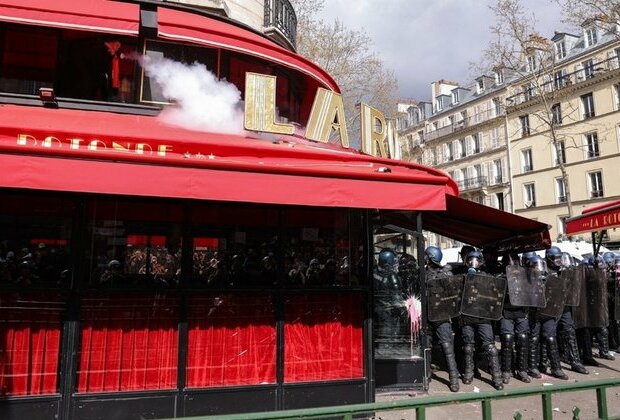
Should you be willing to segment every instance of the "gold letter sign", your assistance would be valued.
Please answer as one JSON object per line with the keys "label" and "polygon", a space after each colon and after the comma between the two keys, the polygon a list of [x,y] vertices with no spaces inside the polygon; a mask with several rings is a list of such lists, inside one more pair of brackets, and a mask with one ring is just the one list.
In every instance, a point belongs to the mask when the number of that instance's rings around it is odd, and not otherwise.
{"label": "gold letter sign", "polygon": [[375,156],[378,156],[386,158],[388,157],[385,147],[384,141],[387,134],[385,118],[381,112],[363,103],[360,104],[361,128],[361,140],[362,152]]}
{"label": "gold letter sign", "polygon": [[329,90],[322,88],[318,88],[310,114],[306,131],[306,138],[311,140],[328,143],[333,130],[338,133],[342,146],[348,148],[349,144],[345,118],[344,107],[341,95]]}
{"label": "gold letter sign", "polygon": [[290,135],[294,134],[294,126],[290,124],[275,123],[275,115],[276,77],[247,72],[246,74],[245,99],[245,112],[244,125],[247,130],[276,133],[277,134],[286,134]]}

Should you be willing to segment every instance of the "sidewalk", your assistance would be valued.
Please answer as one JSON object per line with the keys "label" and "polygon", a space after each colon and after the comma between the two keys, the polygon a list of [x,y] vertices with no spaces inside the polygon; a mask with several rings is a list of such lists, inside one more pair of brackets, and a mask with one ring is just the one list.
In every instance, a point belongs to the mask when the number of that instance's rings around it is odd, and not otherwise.
{"label": "sidewalk", "polygon": [[[567,366],[563,364],[565,372],[569,376],[569,380],[564,381],[543,375],[542,379],[533,379],[529,385],[512,378],[509,384],[504,386],[504,390],[541,385],[553,387],[553,384],[567,384],[586,381],[592,379],[616,378],[620,376],[620,354],[616,354],[616,361],[597,359],[601,366],[597,367],[586,366],[591,374],[583,375],[570,371]],[[580,419],[597,419],[597,407],[596,392],[592,390],[557,394],[552,397],[553,419],[572,419],[572,411],[575,406],[580,409]],[[522,415],[522,419],[542,419],[542,408],[541,397],[532,397],[501,400],[492,402],[493,419],[511,420],[518,409]],[[430,408],[426,410],[426,418],[430,420],[459,420],[482,419],[481,403],[463,403],[439,407]],[[433,373],[428,393],[417,393],[400,392],[376,394],[376,401],[391,401],[405,398],[446,395],[456,395],[448,390],[447,371],[437,371]],[[476,378],[472,384],[466,385],[460,384],[460,392],[482,392],[494,390],[490,382],[490,377],[488,373],[482,372],[482,378]],[[607,389],[607,402],[609,416],[620,416],[620,387]],[[392,411],[376,413],[375,419],[390,420],[404,419],[411,420],[415,419],[415,411]]]}

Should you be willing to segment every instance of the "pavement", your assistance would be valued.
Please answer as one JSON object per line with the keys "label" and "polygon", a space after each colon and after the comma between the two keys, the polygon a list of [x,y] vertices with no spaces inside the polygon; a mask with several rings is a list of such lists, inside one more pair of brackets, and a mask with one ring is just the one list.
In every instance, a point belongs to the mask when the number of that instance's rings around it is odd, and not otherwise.
{"label": "pavement", "polygon": [[[554,384],[567,384],[593,380],[616,378],[620,377],[620,354],[616,354],[616,360],[612,361],[597,359],[601,366],[597,367],[585,366],[590,371],[589,375],[584,375],[571,371],[567,365],[563,364],[564,371],[569,376],[569,380],[561,380],[545,375],[540,379],[532,379],[531,383],[527,384],[512,378],[509,384],[504,386],[504,390],[541,385],[552,388]],[[553,419],[573,419],[573,408],[578,407],[580,411],[579,419],[597,419],[597,403],[595,390],[584,391],[559,393],[552,395]],[[499,400],[492,402],[492,411],[493,419],[509,420],[513,419],[516,411],[520,411],[522,420],[543,418],[541,397],[536,395],[531,397]],[[426,419],[433,420],[457,420],[482,419],[482,408],[480,402],[474,403],[461,403],[429,408],[426,411]],[[417,393],[405,391],[378,393],[375,401],[390,401],[415,397],[456,395],[448,389],[448,373],[442,370],[438,370],[433,372],[428,392],[421,392]],[[460,384],[460,392],[464,393],[494,391],[490,379],[490,375],[482,370],[480,378],[474,379],[473,383],[468,385]],[[620,417],[620,387],[607,389],[607,399],[608,413],[610,417]],[[392,411],[375,413],[375,420],[398,420],[402,419],[411,420],[415,419],[415,411]]]}

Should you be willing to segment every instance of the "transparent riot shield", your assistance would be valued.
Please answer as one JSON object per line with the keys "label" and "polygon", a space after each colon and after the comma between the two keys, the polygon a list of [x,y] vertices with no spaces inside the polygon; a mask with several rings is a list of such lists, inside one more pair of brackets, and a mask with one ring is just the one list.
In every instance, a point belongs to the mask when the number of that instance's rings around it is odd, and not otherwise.
{"label": "transparent riot shield", "polygon": [[566,281],[565,277],[562,277],[555,273],[551,273],[545,277],[545,293],[546,303],[545,307],[539,310],[539,314],[545,316],[555,318],[559,318],[563,311],[565,305],[566,293]]}
{"label": "transparent riot shield", "polygon": [[560,277],[565,277],[566,293],[565,305],[575,307],[579,306],[581,295],[581,286],[585,279],[585,267],[581,266],[570,267],[560,272]]}
{"label": "transparent riot shield", "polygon": [[506,277],[502,276],[497,277],[482,273],[470,274],[465,276],[463,292],[463,296],[461,304],[461,314],[491,320],[499,320],[502,315],[503,306],[506,289]]}
{"label": "transparent riot shield", "polygon": [[616,321],[620,320],[620,280],[617,274],[613,282],[614,283],[610,282],[609,285],[613,284],[614,298],[615,319]]}
{"label": "transparent riot shield", "polygon": [[463,275],[439,275],[428,279],[427,283],[428,297],[428,318],[430,322],[446,321],[459,315],[461,304],[461,299],[463,291]]}
{"label": "transparent riot shield", "polygon": [[574,318],[576,328],[598,328],[607,327],[609,320],[607,294],[607,273],[603,270],[598,268],[588,267],[585,270],[585,277],[581,287],[581,291],[580,304],[574,309]]}
{"label": "transparent riot shield", "polygon": [[541,308],[545,306],[546,302],[545,297],[545,285],[541,276],[532,275],[532,272],[523,267],[516,265],[510,265],[506,267],[506,273],[509,299],[511,304],[515,306],[526,307],[537,307]]}

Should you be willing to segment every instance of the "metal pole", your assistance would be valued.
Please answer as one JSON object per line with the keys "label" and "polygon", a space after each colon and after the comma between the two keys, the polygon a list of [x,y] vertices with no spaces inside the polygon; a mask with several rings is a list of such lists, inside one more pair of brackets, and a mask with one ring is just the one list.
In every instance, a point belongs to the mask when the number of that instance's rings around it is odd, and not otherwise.
{"label": "metal pole", "polygon": [[552,411],[552,406],[551,393],[547,392],[543,393],[542,394],[543,416],[543,420],[552,420],[553,416]]}
{"label": "metal pole", "polygon": [[603,386],[596,389],[597,398],[598,418],[601,419],[605,419],[609,418],[608,415],[607,403],[606,394],[606,387]]}

